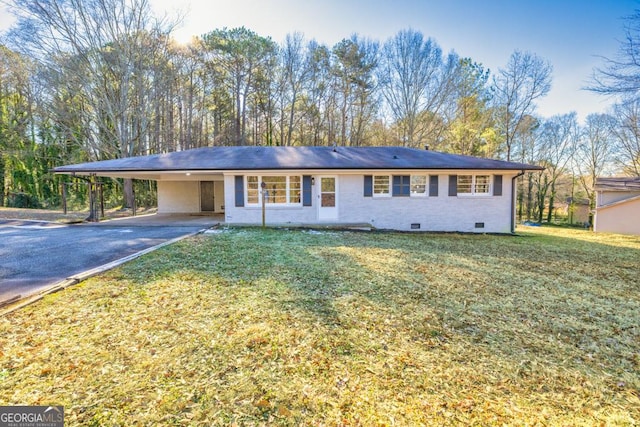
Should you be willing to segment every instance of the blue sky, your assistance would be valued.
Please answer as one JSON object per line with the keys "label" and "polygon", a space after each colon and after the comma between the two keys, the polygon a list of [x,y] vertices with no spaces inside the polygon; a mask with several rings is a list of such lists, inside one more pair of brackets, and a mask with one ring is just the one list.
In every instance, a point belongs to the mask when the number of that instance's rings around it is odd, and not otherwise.
{"label": "blue sky", "polygon": [[[640,3],[633,0],[354,0],[189,0],[182,7],[189,12],[184,26],[176,32],[179,39],[188,40],[189,36],[202,34],[216,28],[244,26],[263,36],[269,36],[280,43],[287,33],[300,31],[309,39],[315,39],[330,46],[354,33],[382,42],[402,29],[413,28],[436,40],[444,51],[454,50],[461,56],[469,57],[494,71],[506,64],[511,53],[516,49],[533,52],[551,62],[554,68],[552,92],[538,103],[540,115],[548,116],[576,111],[581,121],[590,113],[605,112],[611,100],[582,90],[595,67],[603,64],[599,56],[613,57],[617,53],[619,42],[624,36],[624,17],[631,15]],[[173,11],[177,3],[172,0],[150,0],[157,10]]]}
{"label": "blue sky", "polygon": [[[412,28],[436,40],[445,52],[455,50],[460,56],[469,57],[494,71],[506,64],[511,53],[516,49],[533,52],[551,62],[554,68],[552,89],[549,95],[538,102],[539,114],[548,116],[576,111],[581,121],[590,113],[605,112],[611,100],[583,90],[594,68],[604,63],[598,56],[614,57],[624,36],[624,17],[631,15],[640,4],[637,0],[368,0],[149,0],[157,13],[172,13],[180,9],[187,13],[182,27],[177,29],[176,38],[185,42],[193,35],[201,35],[214,29],[244,26],[263,36],[270,36],[275,42],[281,42],[287,33],[302,32],[306,37],[331,46],[354,33],[382,42],[402,29]],[[9,20],[6,14],[0,14],[0,29],[8,27]]]}

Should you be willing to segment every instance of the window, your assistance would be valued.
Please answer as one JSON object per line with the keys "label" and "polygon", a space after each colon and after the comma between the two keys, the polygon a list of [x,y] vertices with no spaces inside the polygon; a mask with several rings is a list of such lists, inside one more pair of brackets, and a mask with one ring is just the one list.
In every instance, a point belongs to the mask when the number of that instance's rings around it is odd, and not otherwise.
{"label": "window", "polygon": [[475,193],[480,193],[487,194],[489,193],[490,183],[490,176],[488,175],[478,175],[476,176],[475,177]]}
{"label": "window", "polygon": [[246,189],[247,205],[260,205],[262,196],[261,191],[261,184],[265,183],[264,194],[265,204],[281,205],[292,204],[296,205],[301,203],[301,176],[246,176]]}
{"label": "window", "polygon": [[425,196],[427,191],[427,176],[423,175],[411,175],[411,182],[410,186],[411,196]]}
{"label": "window", "polygon": [[289,176],[289,203],[297,204],[301,202],[301,176]]}
{"label": "window", "polygon": [[404,196],[410,196],[410,176],[393,176],[393,197]]}
{"label": "window", "polygon": [[266,185],[264,189],[265,193],[265,204],[282,204],[287,203],[287,176],[265,176],[261,179]]}
{"label": "window", "polygon": [[473,175],[457,175],[457,194],[471,194],[473,187]]}
{"label": "window", "polygon": [[457,175],[457,194],[462,195],[490,195],[490,189],[491,175]]}
{"label": "window", "polygon": [[259,204],[259,181],[257,176],[247,176],[247,204]]}
{"label": "window", "polygon": [[321,207],[336,207],[336,179],[333,177],[321,177]]}
{"label": "window", "polygon": [[379,197],[383,196],[404,197],[425,197],[433,192],[432,196],[437,196],[438,176],[418,175],[395,175],[391,176],[385,175],[364,175],[364,197],[369,197],[374,196]]}
{"label": "window", "polygon": [[389,176],[373,176],[373,196],[388,196],[390,193],[390,181]]}

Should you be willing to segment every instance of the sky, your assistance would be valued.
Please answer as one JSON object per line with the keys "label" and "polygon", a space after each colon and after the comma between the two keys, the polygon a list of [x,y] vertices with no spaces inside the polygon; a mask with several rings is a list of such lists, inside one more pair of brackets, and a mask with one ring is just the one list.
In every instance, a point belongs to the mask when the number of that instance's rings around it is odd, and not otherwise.
{"label": "sky", "polygon": [[[382,43],[402,30],[411,28],[436,41],[445,52],[454,51],[462,57],[468,57],[494,72],[506,65],[511,54],[516,50],[531,52],[549,61],[554,68],[551,92],[538,102],[538,113],[544,117],[576,111],[581,122],[588,114],[605,112],[613,100],[584,90],[594,69],[604,65],[602,57],[615,58],[624,37],[625,18],[640,8],[640,0],[223,0],[149,0],[156,14],[174,16],[180,11],[185,15],[174,35],[182,43],[215,29],[245,27],[280,44],[288,33],[301,32],[305,37],[330,46],[354,34]],[[0,10],[0,30],[10,26],[10,18]]]}
{"label": "sky", "polygon": [[[177,40],[186,41],[192,36],[204,34],[215,29],[245,27],[262,36],[268,36],[277,42],[282,42],[287,33],[300,32],[308,39],[313,39],[330,46],[356,33],[360,36],[383,42],[401,30],[411,28],[436,41],[445,53],[453,50],[463,57],[468,57],[494,72],[506,65],[511,54],[516,50],[529,51],[549,61],[554,68],[551,92],[538,102],[538,113],[544,117],[576,111],[581,122],[588,114],[605,112],[613,100],[582,89],[588,84],[594,68],[604,65],[602,57],[615,58],[624,37],[624,19],[640,8],[640,2],[635,0],[279,0],[186,0],[180,7],[186,14],[183,25],[175,31]],[[175,0],[150,0],[157,13],[174,13],[177,9]]]}

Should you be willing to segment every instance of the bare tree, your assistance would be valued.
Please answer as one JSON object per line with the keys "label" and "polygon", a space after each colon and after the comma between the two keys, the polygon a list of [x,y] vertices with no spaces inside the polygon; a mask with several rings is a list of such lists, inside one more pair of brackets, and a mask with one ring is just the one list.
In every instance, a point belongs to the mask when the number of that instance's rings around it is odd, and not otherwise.
{"label": "bare tree", "polygon": [[308,53],[307,62],[307,67],[309,71],[309,79],[304,89],[305,93],[303,112],[303,118],[307,125],[310,133],[309,144],[314,146],[326,144],[335,140],[333,137],[329,122],[329,114],[330,106],[334,105],[331,87],[331,52],[327,46],[318,44],[315,40],[311,40],[307,46]]}
{"label": "bare tree", "polygon": [[603,57],[604,66],[594,70],[587,89],[600,94],[619,97],[620,101],[614,108],[614,114],[619,119],[619,124],[615,132],[618,140],[618,158],[625,173],[640,176],[640,135],[638,126],[640,103],[640,10],[636,10],[633,15],[626,17],[624,28],[626,37],[621,41],[618,53],[614,58]]}
{"label": "bare tree", "polygon": [[576,113],[572,113],[553,117],[545,121],[541,127],[538,142],[538,151],[539,163],[546,168],[538,174],[537,187],[538,219],[541,223],[546,202],[548,196],[547,215],[547,221],[551,222],[556,196],[556,186],[558,179],[565,171],[567,166],[572,158],[576,145],[578,135]]}
{"label": "bare tree", "polygon": [[301,98],[303,94],[303,90],[309,78],[310,72],[310,68],[307,59],[307,52],[304,43],[304,36],[300,33],[287,34],[283,44],[280,50],[280,55],[282,71],[281,97],[283,101],[281,131],[283,145],[293,145],[292,138],[295,126],[296,116]]}
{"label": "bare tree", "polygon": [[454,76],[460,60],[453,52],[443,59],[442,50],[435,41],[429,38],[425,40],[421,33],[413,30],[403,30],[383,45],[378,76],[381,90],[394,121],[400,129],[400,138],[405,146],[415,146],[425,140],[437,141],[437,136],[442,129],[437,123],[442,109],[455,88]]}
{"label": "bare tree", "polygon": [[378,44],[353,35],[351,38],[342,40],[333,49],[333,65],[332,69],[333,85],[337,103],[337,108],[335,112],[336,124],[339,129],[338,142],[342,145],[362,145],[365,125],[370,122],[376,109],[374,72],[377,65]]}
{"label": "bare tree", "polygon": [[[81,88],[86,104],[90,109],[85,115],[87,135],[97,155],[113,157],[128,157],[137,153],[143,128],[148,125],[145,112],[140,110],[146,104],[141,97],[148,92],[143,67],[149,51],[149,39],[169,34],[173,26],[155,20],[152,15],[148,0],[96,0],[88,2],[81,0],[14,0],[9,8],[17,19],[17,24],[9,33],[10,40],[24,52],[51,69],[54,75],[65,74],[64,80],[70,81],[75,80]],[[125,203],[128,207],[134,205],[132,180],[124,180]]]}
{"label": "bare tree", "polygon": [[614,118],[607,114],[592,114],[588,116],[580,134],[579,141],[574,154],[574,163],[577,173],[578,179],[590,202],[590,209],[595,208],[595,195],[594,186],[597,177],[602,175],[606,170],[612,166],[615,153],[615,130],[616,122]]}
{"label": "bare tree", "polygon": [[[534,164],[540,163],[539,152],[540,145],[539,143],[541,120],[533,116],[526,116],[521,122],[518,131],[518,145],[519,153],[517,153],[518,159],[521,163]],[[521,221],[525,214],[527,220],[531,220],[533,215],[534,210],[537,206],[534,202],[534,184],[538,182],[539,172],[527,171],[518,181],[518,214]]]}
{"label": "bare tree", "polygon": [[619,122],[614,131],[617,141],[617,159],[623,172],[633,176],[640,176],[640,99],[635,99],[618,104],[614,106],[614,114]]}
{"label": "bare tree", "polygon": [[518,130],[525,117],[533,114],[536,107],[534,101],[548,93],[551,87],[551,78],[552,68],[549,63],[536,55],[528,52],[515,51],[511,56],[505,68],[499,69],[497,75],[493,78],[494,103],[497,123],[503,136],[507,161],[511,160],[512,153]]}
{"label": "bare tree", "polygon": [[625,32],[625,39],[621,42],[618,53],[614,58],[601,57],[605,63],[604,67],[596,68],[593,72],[590,84],[587,87],[588,90],[605,95],[620,95],[625,98],[636,97],[640,96],[640,10],[636,10],[633,15],[626,17],[624,26]]}

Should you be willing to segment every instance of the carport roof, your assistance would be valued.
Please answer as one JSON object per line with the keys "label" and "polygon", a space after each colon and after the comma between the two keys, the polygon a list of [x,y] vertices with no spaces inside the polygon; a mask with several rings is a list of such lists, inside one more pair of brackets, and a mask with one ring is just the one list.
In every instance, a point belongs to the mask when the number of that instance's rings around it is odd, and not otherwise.
{"label": "carport roof", "polygon": [[459,170],[538,170],[543,168],[533,165],[423,150],[401,147],[320,147],[227,146],[223,147],[210,147],[160,154],[61,166],[54,169],[54,173],[71,174],[112,174],[120,172],[205,171],[252,170],[387,170],[418,169]]}

